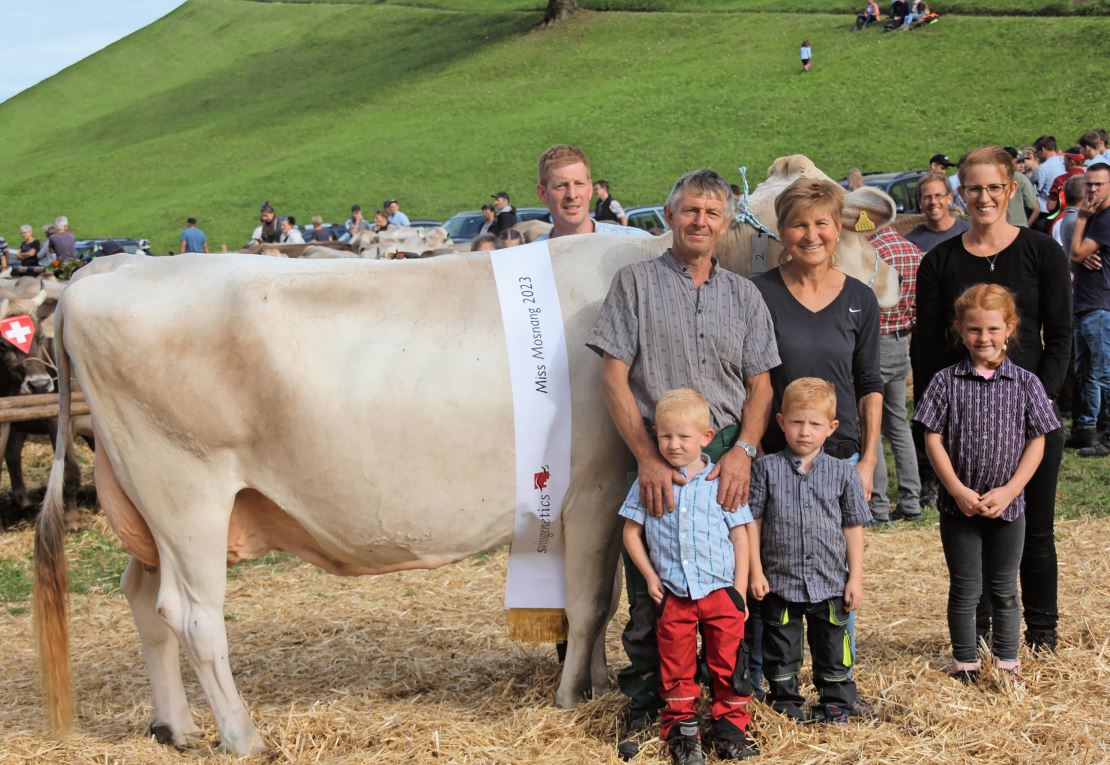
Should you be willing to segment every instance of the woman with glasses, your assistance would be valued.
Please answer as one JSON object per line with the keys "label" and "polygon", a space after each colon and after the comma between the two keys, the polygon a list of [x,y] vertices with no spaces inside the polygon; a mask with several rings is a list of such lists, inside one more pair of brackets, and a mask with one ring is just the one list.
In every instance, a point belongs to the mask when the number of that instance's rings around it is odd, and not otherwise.
{"label": "woman with glasses", "polygon": [[[1052,237],[1007,222],[1008,202],[1017,191],[1012,157],[1001,147],[989,146],[971,151],[959,168],[960,192],[968,208],[969,231],[935,246],[923,259],[917,275],[917,324],[911,347],[915,402],[919,400],[936,372],[959,361],[963,349],[953,330],[955,299],[967,288],[980,282],[1003,285],[1015,295],[1019,320],[1017,332],[1006,351],[1011,361],[1037,375],[1053,403],[1061,391],[1071,351],[1071,289],[1067,258]],[[1026,488],[1027,526],[1020,574],[1027,644],[1036,649],[1055,650],[1057,631],[1057,561],[1053,533],[1056,487],[1064,440],[1062,428],[1047,434],[1042,462]],[[982,635],[989,631],[989,613],[981,606],[978,627]],[[981,446],[989,452],[991,444]]]}

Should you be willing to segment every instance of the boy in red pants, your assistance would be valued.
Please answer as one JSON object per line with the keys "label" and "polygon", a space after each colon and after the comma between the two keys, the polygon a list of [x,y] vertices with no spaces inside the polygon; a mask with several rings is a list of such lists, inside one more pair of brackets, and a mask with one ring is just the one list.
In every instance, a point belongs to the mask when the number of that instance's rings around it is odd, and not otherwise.
{"label": "boy in red pants", "polygon": [[697,677],[697,631],[701,629],[712,686],[713,745],[720,759],[735,760],[757,755],[759,750],[746,734],[750,696],[739,696],[733,688],[733,676],[744,633],[745,605],[749,562],[746,525],[753,521],[746,505],[733,513],[725,512],[717,502],[717,481],[706,480],[714,465],[701,450],[714,438],[708,403],[695,390],[681,389],[665,392],[657,406],[655,420],[659,450],[663,457],[686,478],[686,484],[674,484],[675,510],[657,517],[648,514],[640,501],[638,482],[633,485],[618,514],[625,518],[624,543],[633,562],[644,576],[657,609],[656,631],[660,656],[661,695],[666,705],[660,717],[662,738],[668,742],[674,765],[700,765],[705,762],[701,746],[696,706],[701,690]]}

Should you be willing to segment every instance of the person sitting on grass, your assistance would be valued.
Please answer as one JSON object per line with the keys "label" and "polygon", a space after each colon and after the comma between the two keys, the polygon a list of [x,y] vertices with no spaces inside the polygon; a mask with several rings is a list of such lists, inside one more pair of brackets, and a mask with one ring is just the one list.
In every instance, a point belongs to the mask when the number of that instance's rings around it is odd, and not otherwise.
{"label": "person sitting on grass", "polygon": [[864,715],[870,710],[859,698],[852,675],[848,631],[848,612],[860,607],[863,597],[863,526],[872,519],[859,474],[848,462],[826,455],[821,447],[837,427],[835,385],[815,377],[800,377],[786,387],[777,420],[785,436],[787,448],[757,460],[753,466],[749,506],[758,532],[752,536],[750,585],[752,597],[759,601],[763,628],[763,673],[769,684],[767,699],[772,709],[795,721],[807,721],[798,679],[803,657],[803,616],[808,624],[814,683],[819,695],[815,718],[828,722],[846,722],[850,714]]}
{"label": "person sitting on grass", "polygon": [[673,485],[676,511],[653,517],[640,500],[640,482],[634,483],[618,514],[625,519],[623,539],[630,558],[647,582],[648,592],[657,606],[656,632],[660,659],[661,695],[666,704],[660,716],[662,738],[668,742],[673,763],[677,765],[704,764],[696,708],[701,689],[697,674],[698,658],[697,633],[702,634],[711,680],[714,748],[721,759],[736,760],[756,755],[759,749],[747,736],[750,695],[739,696],[732,685],[744,632],[748,561],[746,525],[751,523],[751,515],[743,505],[735,512],[725,512],[717,500],[719,481],[707,479],[715,465],[702,451],[714,438],[709,405],[701,395],[690,388],[664,392],[655,411],[656,434],[660,454],[688,480],[684,485]]}
{"label": "person sitting on grass", "polygon": [[880,16],[880,10],[877,0],[868,0],[864,9],[858,14],[854,25],[852,31],[857,31],[863,29],[879,20]]}
{"label": "person sitting on grass", "polygon": [[1061,427],[1040,379],[1007,358],[1007,345],[1015,340],[1019,320],[1014,296],[998,284],[976,284],[962,293],[955,303],[955,328],[968,352],[963,359],[933,376],[914,416],[925,430],[926,451],[944,490],[939,496],[940,535],[950,578],[947,618],[955,665],[951,675],[965,684],[978,681],[979,665],[976,614],[985,583],[992,610],[991,648],[996,669],[1017,675],[1021,620],[1017,582],[1026,529],[1024,489],[1043,458],[1046,433]]}

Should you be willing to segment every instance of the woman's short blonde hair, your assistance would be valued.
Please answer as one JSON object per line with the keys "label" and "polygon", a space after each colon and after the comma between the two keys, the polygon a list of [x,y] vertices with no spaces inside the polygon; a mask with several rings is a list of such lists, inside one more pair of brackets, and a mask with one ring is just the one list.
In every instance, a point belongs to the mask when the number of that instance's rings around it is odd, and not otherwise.
{"label": "woman's short blonde hair", "polygon": [[780,234],[802,213],[814,208],[825,208],[839,228],[841,224],[846,193],[840,185],[832,181],[800,177],[788,186],[775,200],[775,210]]}

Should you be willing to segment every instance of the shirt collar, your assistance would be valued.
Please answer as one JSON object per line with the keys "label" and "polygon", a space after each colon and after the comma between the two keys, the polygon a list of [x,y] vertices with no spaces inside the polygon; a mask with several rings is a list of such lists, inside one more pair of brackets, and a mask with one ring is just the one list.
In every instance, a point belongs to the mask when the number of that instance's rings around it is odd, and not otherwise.
{"label": "shirt collar", "polygon": [[1014,379],[1016,375],[1015,370],[1015,365],[1008,356],[1004,358],[1001,364],[996,369],[994,374],[989,378],[985,378],[974,369],[969,356],[965,356],[956,364],[955,375],[962,377],[972,377],[987,380],[995,379],[999,377],[1005,377],[1009,379]]}
{"label": "shirt collar", "polygon": [[[689,268],[679,261],[674,255],[671,248],[667,248],[662,254],[660,258],[663,263],[669,268],[687,279],[691,279]],[[718,261],[715,257],[711,257],[710,279],[712,279],[718,267]]]}
{"label": "shirt collar", "polygon": [[[781,453],[795,473],[801,475],[805,475],[800,469],[803,460],[787,446]],[[822,461],[829,458],[822,448],[818,453],[811,464],[810,472]]]}
{"label": "shirt collar", "polygon": [[[703,468],[695,474],[694,479],[704,475],[714,467],[714,463],[707,453],[701,453],[701,458],[704,464]],[[683,477],[688,477],[685,467],[679,469],[679,471]]]}

